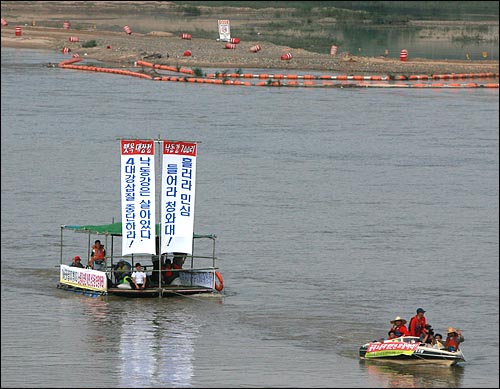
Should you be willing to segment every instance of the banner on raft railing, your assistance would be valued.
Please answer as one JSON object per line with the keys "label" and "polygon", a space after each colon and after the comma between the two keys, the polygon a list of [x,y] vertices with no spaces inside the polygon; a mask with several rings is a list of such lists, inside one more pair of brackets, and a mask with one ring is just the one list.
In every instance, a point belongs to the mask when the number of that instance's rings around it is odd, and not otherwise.
{"label": "banner on raft railing", "polygon": [[100,271],[89,269],[85,269],[76,267],[72,267],[67,265],[61,265],[60,270],[60,283],[73,286],[91,290],[102,291],[107,291],[107,280],[106,273]]}
{"label": "banner on raft railing", "polygon": [[420,342],[413,343],[399,342],[381,343],[375,342],[369,344],[368,348],[365,355],[365,358],[372,358],[393,356],[404,355],[412,355],[419,346]]}
{"label": "banner on raft railing", "polygon": [[197,147],[196,143],[176,141],[164,141],[162,156],[163,160],[162,171],[161,206],[161,253],[179,252],[192,254],[192,249],[194,226],[195,189],[196,179],[196,159]]}
{"label": "banner on raft railing", "polygon": [[230,28],[230,21],[226,19],[223,20],[218,20],[218,22],[219,40],[223,42],[227,42],[231,39]]}
{"label": "banner on raft railing", "polygon": [[121,186],[122,208],[122,255],[135,254],[156,254],[155,225],[155,152],[153,140],[121,140]]}

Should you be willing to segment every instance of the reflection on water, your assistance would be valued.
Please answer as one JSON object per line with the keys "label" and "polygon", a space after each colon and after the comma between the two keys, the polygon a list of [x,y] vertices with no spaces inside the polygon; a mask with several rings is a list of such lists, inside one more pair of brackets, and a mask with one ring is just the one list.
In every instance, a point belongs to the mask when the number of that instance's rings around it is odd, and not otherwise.
{"label": "reflection on water", "polygon": [[388,364],[379,364],[376,362],[364,361],[360,361],[360,369],[366,369],[374,384],[381,387],[398,388],[420,388],[424,387],[429,388],[454,388],[461,387],[464,373],[464,367],[459,365],[450,367],[435,365],[417,365],[413,366],[409,365]]}
{"label": "reflection on water", "polygon": [[90,298],[86,297],[80,299],[84,309],[84,315],[88,318],[88,322],[93,325],[86,325],[88,332],[87,337],[93,341],[90,344],[94,352],[101,353],[105,353],[107,345],[107,336],[106,325],[109,321],[109,308],[108,304],[105,300],[98,298]]}
{"label": "reflection on water", "polygon": [[[195,341],[198,337],[201,320],[190,305],[186,306],[186,300],[154,299],[143,299],[129,300],[111,297],[92,298],[72,295],[66,301],[70,304],[80,305],[83,309],[77,318],[66,324],[68,339],[63,343],[70,344],[75,355],[84,355],[88,353],[92,355],[90,363],[94,366],[93,377],[97,382],[113,382],[115,387],[189,387],[193,385],[194,368],[193,364],[194,358]],[[110,364],[115,368],[104,377],[98,370],[107,370]],[[83,335],[76,338],[75,334]]]}
{"label": "reflection on water", "polygon": [[[483,26],[483,30],[479,29],[464,31],[464,26],[409,27],[411,26],[397,27],[391,26],[390,28],[375,26],[344,25],[332,28],[332,39],[339,48],[339,52],[346,51],[354,55],[371,56],[381,56],[387,48],[388,56],[392,58],[399,58],[400,50],[404,48],[408,50],[411,58],[448,59],[460,59],[465,60],[468,52],[470,59],[479,60],[485,59],[481,54],[486,51],[489,60],[498,60],[498,26]],[[465,39],[470,36],[481,37],[480,39]]]}
{"label": "reflection on water", "polygon": [[122,315],[119,343],[119,354],[121,362],[120,387],[144,387],[172,385],[177,387],[182,386],[191,386],[194,369],[193,368],[194,342],[198,335],[199,326],[192,317],[181,309],[177,310],[169,310],[168,314],[156,308],[152,310],[150,304],[144,305],[144,301],[139,300],[134,302],[129,306],[130,310]]}

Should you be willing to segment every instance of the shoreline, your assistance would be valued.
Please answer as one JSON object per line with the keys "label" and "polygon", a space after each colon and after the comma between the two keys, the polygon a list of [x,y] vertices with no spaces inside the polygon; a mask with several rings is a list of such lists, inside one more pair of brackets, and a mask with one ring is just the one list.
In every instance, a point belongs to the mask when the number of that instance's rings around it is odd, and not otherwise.
{"label": "shoreline", "polygon": [[[378,74],[401,75],[470,74],[493,73],[498,77],[500,62],[491,60],[432,60],[409,57],[407,61],[382,57],[338,56],[309,52],[303,49],[291,49],[268,42],[242,42],[234,46],[236,49],[225,49],[225,42],[218,42],[212,39],[194,38],[186,40],[166,32],[151,32],[147,34],[134,33],[130,34],[98,30],[76,30],[31,26],[23,26],[21,36],[16,36],[14,26],[2,26],[1,41],[2,47],[52,50],[59,53],[65,47],[70,49],[69,56],[75,53],[88,60],[100,60],[108,66],[131,67],[138,60],[153,60],[158,64],[181,67],[232,69],[269,69],[313,71],[322,71],[353,75]],[[281,55],[289,51],[293,56],[291,60],[281,60]],[[96,47],[84,48],[83,43],[94,40]],[[250,48],[258,44],[263,48],[257,52],[251,52]],[[69,36],[79,37],[80,42],[69,42]],[[183,55],[187,51],[191,52],[190,56]]]}

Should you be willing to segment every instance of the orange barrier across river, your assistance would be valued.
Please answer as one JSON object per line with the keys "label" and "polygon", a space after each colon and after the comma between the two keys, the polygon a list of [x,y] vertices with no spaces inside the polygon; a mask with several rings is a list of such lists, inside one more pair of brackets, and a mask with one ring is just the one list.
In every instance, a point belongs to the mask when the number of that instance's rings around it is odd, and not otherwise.
{"label": "orange barrier across river", "polygon": [[[491,73],[423,75],[397,76],[391,77],[387,75],[379,76],[347,75],[327,75],[267,74],[229,73],[216,73],[208,74],[203,77],[196,77],[194,70],[173,66],[163,65],[139,60],[134,64],[141,67],[143,71],[135,71],[83,65],[74,65],[82,58],[74,58],[58,63],[60,68],[77,70],[101,72],[130,76],[159,81],[183,82],[241,86],[296,87],[325,87],[348,88],[495,88],[499,88],[499,83],[491,83],[481,84],[473,82],[463,83],[411,83],[393,83],[394,81],[453,80],[477,78],[498,78],[499,74]],[[160,74],[155,70],[163,70],[171,72],[185,74],[185,76]],[[144,67],[149,68],[154,75],[145,73]],[[247,79],[267,80],[253,83]],[[236,78],[244,78],[248,81],[233,80]],[[329,82],[333,80],[344,81],[339,83]],[[345,81],[360,81],[354,83]]]}

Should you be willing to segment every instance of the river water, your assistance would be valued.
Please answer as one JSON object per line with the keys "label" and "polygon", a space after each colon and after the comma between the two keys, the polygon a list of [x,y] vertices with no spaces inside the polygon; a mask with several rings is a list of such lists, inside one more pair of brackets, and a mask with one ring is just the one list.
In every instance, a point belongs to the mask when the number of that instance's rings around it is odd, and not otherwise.
{"label": "river water", "polygon": [[[499,326],[499,209],[499,89],[348,89],[266,88],[156,82],[116,75],[49,68],[45,64],[62,61],[63,55],[34,50],[2,49],[1,87],[1,295],[1,387],[499,387],[498,337],[491,332]],[[57,290],[60,224],[105,224],[120,217],[120,164],[119,137],[158,138],[201,141],[198,149],[195,232],[217,234],[217,250],[225,287],[223,296],[127,300],[115,297],[92,298]],[[366,364],[357,358],[360,344],[386,335],[392,319],[399,315],[409,320],[421,305],[436,332],[445,333],[448,326],[460,327],[466,339],[462,348],[468,362],[454,368],[401,368]]]}

